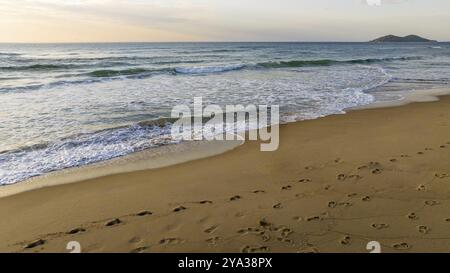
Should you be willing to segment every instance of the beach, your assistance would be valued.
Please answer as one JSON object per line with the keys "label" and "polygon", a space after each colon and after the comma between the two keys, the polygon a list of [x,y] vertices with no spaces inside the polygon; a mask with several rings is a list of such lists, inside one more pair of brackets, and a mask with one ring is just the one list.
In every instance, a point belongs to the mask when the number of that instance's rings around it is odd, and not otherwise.
{"label": "beach", "polygon": [[369,252],[366,247],[370,241],[380,242],[382,252],[450,252],[450,97],[444,96],[438,101],[416,103],[386,108],[366,109],[351,111],[344,115],[335,115],[282,125],[280,129],[280,148],[274,152],[260,152],[260,142],[249,142],[220,154],[161,168],[120,173],[76,181],[83,169],[59,177],[67,183],[39,188],[0,198],[0,252],[69,252],[66,248],[68,242],[75,241],[80,243],[82,252],[283,252],[293,253],[320,252]]}

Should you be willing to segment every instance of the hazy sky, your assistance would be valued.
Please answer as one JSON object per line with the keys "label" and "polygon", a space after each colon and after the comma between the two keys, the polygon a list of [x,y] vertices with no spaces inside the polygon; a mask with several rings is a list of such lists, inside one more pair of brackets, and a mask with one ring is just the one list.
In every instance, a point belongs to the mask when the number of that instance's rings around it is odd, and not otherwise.
{"label": "hazy sky", "polygon": [[[407,35],[412,33],[439,40],[450,41],[450,0],[0,0],[0,42],[101,42],[152,41],[365,41],[386,34]],[[369,6],[368,2],[376,4]]]}

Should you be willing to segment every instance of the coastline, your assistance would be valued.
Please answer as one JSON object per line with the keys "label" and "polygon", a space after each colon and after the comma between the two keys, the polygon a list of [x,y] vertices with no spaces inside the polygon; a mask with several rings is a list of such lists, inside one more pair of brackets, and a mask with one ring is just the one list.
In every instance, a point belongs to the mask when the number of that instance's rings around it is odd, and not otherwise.
{"label": "coastline", "polygon": [[[230,151],[243,144],[243,141],[196,141],[192,142],[185,142],[153,148],[112,159],[82,166],[64,169],[55,171],[28,179],[14,184],[0,187],[0,198],[22,193],[43,188],[73,183],[117,174],[162,168],[219,155]],[[438,101],[440,97],[450,95],[450,89],[440,89],[417,90],[411,91],[404,96],[402,100],[386,102],[375,102],[367,105],[349,108],[344,110],[346,114],[352,111],[356,111],[370,109],[396,107],[419,102],[429,102]],[[306,121],[302,120],[293,123]],[[292,122],[280,125],[283,126]],[[316,119],[324,118],[323,116]]]}
{"label": "coastline", "polygon": [[242,141],[201,141],[185,142],[178,144],[161,146],[161,147],[149,149],[124,156],[88,165],[60,170],[39,176],[14,184],[0,187],[0,198],[53,186],[68,184],[111,175],[146,170],[162,168],[208,157],[224,153],[233,149],[243,144]]}
{"label": "coastline", "polygon": [[[450,241],[448,231],[448,185],[450,137],[449,116],[450,97],[444,95],[438,102],[433,96],[426,98],[422,96],[421,100],[435,102],[411,103],[402,106],[370,109],[350,109],[346,115],[333,115],[318,119],[281,125],[281,144],[279,152],[261,154],[258,142],[249,142],[237,147],[227,147],[220,155],[204,154],[196,160],[151,170],[140,170],[86,179],[80,182],[36,189],[0,199],[0,217],[5,220],[0,225],[0,251],[24,252],[24,245],[37,240],[44,240],[42,245],[25,250],[43,252],[64,251],[66,242],[75,239],[81,242],[86,252],[178,252],[183,251],[248,252],[365,252],[365,243],[369,240],[379,240],[386,252],[450,251],[447,246]],[[121,221],[116,225],[105,227],[105,223],[117,218]],[[434,90],[436,96],[442,96],[448,90]],[[83,230],[72,234],[65,234],[75,228]]]}

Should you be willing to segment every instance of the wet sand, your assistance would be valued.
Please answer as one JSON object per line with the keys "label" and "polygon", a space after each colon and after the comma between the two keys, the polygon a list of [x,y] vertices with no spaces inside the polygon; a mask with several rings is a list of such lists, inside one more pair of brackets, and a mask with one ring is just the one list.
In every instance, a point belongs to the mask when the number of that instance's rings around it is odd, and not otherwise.
{"label": "wet sand", "polygon": [[443,97],[440,101],[411,104],[397,107],[353,111],[345,115],[336,115],[314,120],[289,124],[281,127],[280,149],[275,152],[260,152],[259,142],[249,142],[224,154],[158,169],[117,174],[73,183],[38,189],[0,198],[0,252],[68,252],[65,247],[69,241],[79,241],[83,252],[368,252],[365,247],[369,241],[379,241],[383,252],[450,252],[450,97]]}

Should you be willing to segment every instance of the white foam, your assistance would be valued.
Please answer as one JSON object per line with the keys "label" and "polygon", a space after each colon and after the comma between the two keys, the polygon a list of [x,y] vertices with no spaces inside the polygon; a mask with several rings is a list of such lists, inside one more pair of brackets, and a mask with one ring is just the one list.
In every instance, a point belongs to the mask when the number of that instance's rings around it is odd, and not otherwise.
{"label": "white foam", "polygon": [[227,152],[242,144],[242,141],[237,140],[235,141],[204,141],[186,142],[175,145],[168,145],[135,153],[125,156],[89,165],[52,172],[44,175],[28,179],[20,183],[9,185],[4,187],[0,187],[0,198],[13,195],[24,192],[38,189],[57,185],[68,184],[95,178],[116,174],[145,170],[156,169],[191,161],[209,157]]}
{"label": "white foam", "polygon": [[224,66],[214,66],[194,67],[183,67],[175,68],[175,72],[182,74],[205,74],[216,73],[225,72],[243,69],[246,65],[228,65]]}

